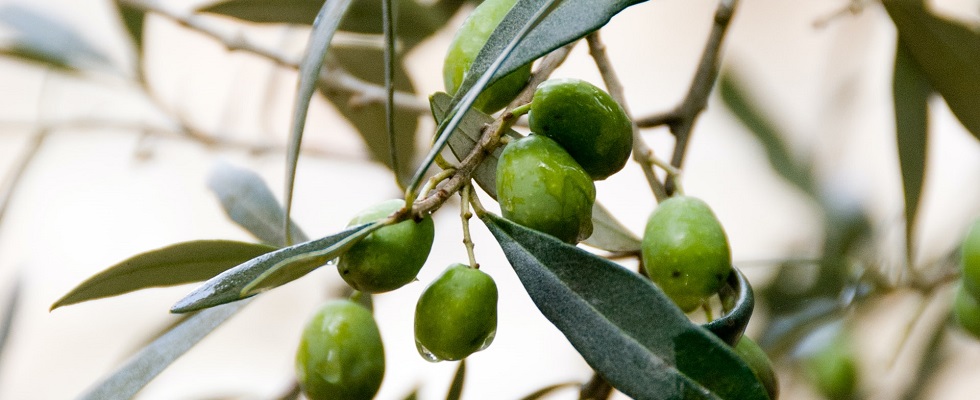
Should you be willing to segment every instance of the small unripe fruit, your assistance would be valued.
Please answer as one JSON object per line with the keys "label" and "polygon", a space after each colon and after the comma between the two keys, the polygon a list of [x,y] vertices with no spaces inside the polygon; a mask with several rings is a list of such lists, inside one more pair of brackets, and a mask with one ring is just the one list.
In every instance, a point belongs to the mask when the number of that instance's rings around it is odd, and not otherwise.
{"label": "small unripe fruit", "polygon": [[722,226],[706,203],[694,197],[682,196],[671,198],[661,202],[648,219],[642,244],[642,256],[645,267],[651,279],[685,312],[693,311],[721,289],[732,270],[730,250],[727,238]]}
{"label": "small unripe fruit", "polygon": [[846,399],[853,398],[857,392],[858,376],[857,362],[847,334],[842,331],[837,333],[831,340],[827,340],[819,349],[804,359],[804,371],[807,378],[824,397],[830,399]]}
{"label": "small unripe fruit", "polygon": [[497,165],[497,199],[504,217],[524,226],[552,235],[568,243],[574,243],[590,236],[592,232],[592,207],[595,201],[595,187],[590,177],[560,145],[546,137],[534,134],[509,143],[502,152]]}
{"label": "small unripe fruit", "polygon": [[774,371],[772,364],[768,356],[760,346],[746,336],[742,336],[734,348],[735,352],[742,358],[759,379],[765,388],[771,400],[777,400],[779,391],[778,378]]}
{"label": "small unripe fruit", "polygon": [[980,298],[980,219],[977,219],[971,226],[965,236],[961,245],[961,259],[962,277],[964,288],[975,298]]}
{"label": "small unripe fruit", "polygon": [[547,136],[560,144],[582,167],[595,180],[602,180],[622,169],[629,159],[632,149],[632,124],[622,107],[605,91],[587,82],[576,79],[551,79],[540,84],[534,93],[529,112],[529,126],[532,132]]}
{"label": "small unripe fruit", "polygon": [[380,387],[385,369],[384,351],[379,331],[371,312],[362,306],[347,300],[337,300],[324,304],[306,325],[296,355],[296,375],[305,395],[312,400],[332,400],[336,399],[365,400],[372,399]]}
{"label": "small unripe fruit", "polygon": [[418,301],[415,313],[415,336],[418,349],[421,355],[429,361],[450,360],[459,360],[485,348],[491,343],[495,335],[497,324],[497,304],[498,294],[496,284],[490,276],[478,270],[462,264],[453,264],[425,289]]}
{"label": "small unripe fruit", "polygon": [[[340,256],[337,267],[342,278],[353,288],[363,292],[376,293],[394,290],[414,280],[428,257],[434,238],[434,225],[430,216],[419,222],[408,220],[376,230],[351,247],[347,252]],[[361,212],[348,225],[353,226],[371,222],[381,219],[404,207],[404,200],[394,199],[380,203]]]}
{"label": "small unripe fruit", "polygon": [[961,284],[957,289],[956,297],[954,302],[953,313],[957,322],[964,330],[975,338],[980,339],[980,301],[964,288]]}
{"label": "small unripe fruit", "polygon": [[[446,91],[451,95],[456,92],[464,80],[475,59],[493,31],[518,0],[486,0],[478,6],[462,24],[452,41],[445,59],[443,74]],[[501,109],[516,97],[526,84],[530,76],[531,65],[528,64],[517,69],[490,85],[477,97],[473,107],[486,113],[492,113]]]}

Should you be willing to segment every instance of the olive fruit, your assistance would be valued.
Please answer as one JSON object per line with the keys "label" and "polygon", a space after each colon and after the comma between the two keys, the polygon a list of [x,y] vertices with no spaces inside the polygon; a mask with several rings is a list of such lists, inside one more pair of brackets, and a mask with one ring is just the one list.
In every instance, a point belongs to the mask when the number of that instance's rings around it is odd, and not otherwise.
{"label": "olive fruit", "polygon": [[980,302],[961,284],[957,290],[953,308],[953,313],[958,324],[967,332],[976,338],[980,339]]}
{"label": "olive fruit", "polygon": [[296,374],[303,391],[310,400],[354,399],[372,399],[380,387],[385,369],[385,356],[379,329],[369,309],[348,300],[334,300],[323,305],[306,325],[296,355]]}
{"label": "olive fruit", "polygon": [[980,298],[980,219],[977,219],[971,226],[965,236],[961,245],[961,257],[962,279],[965,289],[975,298]]}
{"label": "olive fruit", "polygon": [[[518,0],[487,0],[477,6],[460,27],[450,45],[444,62],[443,75],[446,91],[450,94],[454,94],[463,82],[473,62],[493,31]],[[530,76],[531,67],[530,63],[517,69],[488,86],[477,98],[472,107],[487,113],[492,113],[501,109],[516,97],[526,84]]]}
{"label": "olive fruit", "polygon": [[844,399],[853,398],[857,392],[858,376],[857,362],[848,337],[843,331],[838,331],[831,340],[826,340],[818,349],[804,358],[804,372],[806,377],[825,398],[832,399]]}
{"label": "olive fruit", "polygon": [[530,106],[529,117],[529,125],[532,132],[547,136],[560,144],[583,168],[595,180],[602,180],[622,169],[628,160],[632,150],[632,123],[623,109],[609,94],[588,82],[576,79],[550,79],[537,87]]}
{"label": "olive fruit", "polygon": [[459,263],[450,266],[424,290],[417,303],[415,314],[415,339],[420,354],[429,361],[450,360],[460,360],[489,346],[495,335],[497,324],[497,307],[498,291],[493,278],[481,271]]}
{"label": "olive fruit", "polygon": [[718,291],[724,284],[732,270],[729,244],[723,228],[713,212],[705,202],[695,197],[682,196],[670,198],[660,203],[648,219],[642,243],[642,260],[651,279],[685,312],[693,311]]}
{"label": "olive fruit", "polygon": [[[342,278],[353,288],[360,291],[372,293],[384,292],[396,289],[414,280],[426,260],[431,249],[434,237],[434,225],[430,216],[418,221],[408,220],[380,228],[359,241],[340,257],[337,267]],[[380,203],[360,212],[348,225],[353,226],[375,221],[388,216],[404,206],[404,200],[394,199]]]}
{"label": "olive fruit", "polygon": [[771,362],[764,350],[757,344],[746,336],[742,336],[739,340],[734,348],[735,352],[742,358],[759,379],[765,388],[770,399],[774,400],[778,398],[779,389],[777,376],[775,373]]}
{"label": "olive fruit", "polygon": [[532,134],[508,144],[501,153],[497,166],[497,199],[504,217],[524,226],[552,235],[565,242],[574,243],[590,236],[592,231],[591,215],[596,193],[594,183],[588,175],[560,145],[545,136]]}

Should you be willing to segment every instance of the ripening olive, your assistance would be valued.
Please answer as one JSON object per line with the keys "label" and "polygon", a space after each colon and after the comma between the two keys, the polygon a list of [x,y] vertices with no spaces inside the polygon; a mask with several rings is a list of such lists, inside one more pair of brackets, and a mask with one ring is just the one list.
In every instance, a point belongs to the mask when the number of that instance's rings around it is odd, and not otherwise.
{"label": "ripening olive", "polygon": [[[518,0],[487,0],[477,6],[460,27],[452,41],[445,59],[443,74],[446,91],[450,94],[454,94],[463,82],[473,62],[493,31]],[[488,86],[477,98],[472,107],[487,113],[492,113],[501,109],[516,97],[526,84],[530,76],[531,64],[526,64]]]}
{"label": "ripening olive", "polygon": [[462,264],[453,264],[425,289],[418,301],[415,313],[415,336],[418,349],[421,355],[429,361],[450,360],[459,360],[487,347],[494,338],[497,324],[497,304],[498,294],[496,284],[490,276],[481,271]]}
{"label": "ripening olive", "polygon": [[962,279],[964,287],[974,298],[980,298],[980,219],[977,219],[971,226],[965,236],[961,245],[961,257]]}
{"label": "ripening olive", "polygon": [[957,289],[956,297],[954,302],[953,313],[958,324],[968,333],[978,339],[980,339],[980,302],[961,284]]}
{"label": "ripening olive", "polygon": [[622,107],[605,91],[587,82],[576,79],[551,79],[540,84],[534,93],[529,112],[529,125],[532,132],[547,136],[560,144],[583,168],[594,180],[602,180],[622,169],[628,160],[632,150],[632,124]]}
{"label": "ripening olive", "polygon": [[519,224],[554,236],[568,243],[574,243],[590,236],[592,231],[591,214],[596,192],[594,184],[588,175],[562,147],[552,140],[543,136],[533,134],[508,144],[501,153],[497,167],[497,197],[503,216]]}
{"label": "ripening olive", "polygon": [[348,399],[353,400],[372,399],[380,387],[385,369],[384,349],[378,327],[370,311],[364,307],[348,300],[334,300],[323,305],[305,326],[296,356],[296,374],[303,391],[310,400]]}
{"label": "ripening olive", "polygon": [[[363,292],[376,293],[394,290],[414,280],[427,258],[434,240],[434,225],[430,216],[419,222],[408,220],[380,228],[359,241],[340,257],[337,267],[342,278],[353,288]],[[404,200],[392,199],[378,204],[362,211],[348,225],[353,226],[378,220],[391,214],[404,206]]]}
{"label": "ripening olive", "polygon": [[644,265],[651,279],[685,312],[693,311],[718,291],[724,284],[732,270],[730,250],[725,232],[713,212],[705,202],[693,197],[681,196],[671,198],[661,202],[648,219],[642,243],[642,257]]}
{"label": "ripening olive", "polygon": [[846,399],[853,398],[857,392],[858,378],[857,362],[850,341],[850,337],[843,331],[838,331],[832,339],[825,341],[816,351],[804,358],[804,372],[806,377],[825,398],[832,399]]}
{"label": "ripening olive", "polygon": [[779,391],[778,378],[775,373],[771,362],[764,350],[757,344],[746,336],[742,336],[739,340],[734,348],[735,352],[742,358],[759,379],[765,388],[771,400],[777,400]]}

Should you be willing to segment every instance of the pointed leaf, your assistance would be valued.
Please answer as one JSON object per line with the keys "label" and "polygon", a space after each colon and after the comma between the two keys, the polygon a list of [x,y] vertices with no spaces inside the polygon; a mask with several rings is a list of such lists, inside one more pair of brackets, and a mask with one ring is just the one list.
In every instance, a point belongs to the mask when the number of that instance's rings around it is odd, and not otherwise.
{"label": "pointed leaf", "polygon": [[[618,221],[599,202],[593,205],[593,234],[582,243],[596,248],[613,252],[632,252],[639,251],[642,242],[638,238]],[[462,159],[473,149],[482,133],[482,128],[493,121],[493,118],[475,109],[470,109],[460,123],[455,134],[450,137],[448,144],[451,151],[457,159]],[[503,147],[497,149],[484,160],[476,169],[473,176],[478,185],[493,198],[496,199],[496,174],[497,162]],[[429,97],[433,114],[437,122],[441,121],[448,110],[451,99],[446,93],[438,92]],[[511,130],[507,134],[513,137],[520,137],[518,133]]]}
{"label": "pointed leaf", "polygon": [[3,306],[2,320],[0,318],[0,360],[8,347],[10,334],[13,330],[22,296],[22,291],[23,281],[19,275],[14,277],[12,284],[7,289]]}
{"label": "pointed leaf", "polygon": [[329,261],[339,256],[359,240],[383,225],[379,222],[352,227],[333,235],[280,249],[249,260],[230,269],[212,278],[179,301],[172,307],[171,312],[182,313],[208,308],[253,296],[261,292],[295,280],[324,265]]}
{"label": "pointed leaf", "polygon": [[898,29],[899,36],[913,59],[928,79],[932,87],[943,97],[955,116],[974,136],[980,139],[980,110],[977,106],[977,99],[980,99],[980,27],[976,26],[969,27],[957,22],[940,17],[927,9],[923,1],[899,0],[889,0],[882,3]]}
{"label": "pointed leaf", "polygon": [[[222,206],[229,218],[248,231],[257,238],[265,243],[279,247],[286,246],[286,238],[283,230],[285,214],[281,206],[262,178],[252,171],[223,162],[219,162],[212,170],[208,180],[208,186],[220,200]],[[301,242],[308,241],[306,234],[291,220],[292,237]]]}
{"label": "pointed leaf", "polygon": [[528,293],[539,309],[566,337],[591,366],[615,387],[629,397],[641,399],[714,399],[751,400],[768,398],[765,390],[751,370],[730,347],[706,330],[694,324],[649,280],[616,264],[558,240],[490,214],[481,217],[497,240]]}
{"label": "pointed leaf", "polygon": [[138,58],[142,58],[143,40],[143,32],[146,14],[144,10],[133,7],[124,1],[119,0],[115,0],[122,22],[134,45],[136,54]]}
{"label": "pointed leaf", "polygon": [[537,400],[546,396],[556,391],[567,388],[576,388],[582,385],[578,382],[565,382],[544,387],[531,393],[526,396],[522,397],[521,400]]}
{"label": "pointed leaf", "polygon": [[[350,5],[352,0],[337,0],[324,3],[318,14],[311,31],[304,56],[300,63],[298,85],[291,123],[289,145],[287,152],[287,163],[285,193],[285,220],[289,220],[291,212],[293,190],[300,148],[310,102],[316,86],[330,42],[340,22]],[[286,232],[286,243],[293,243],[291,233],[284,222],[283,228]]]}
{"label": "pointed leaf", "polygon": [[466,369],[466,360],[464,359],[460,361],[451,383],[446,399],[449,400],[460,400],[462,393],[465,379]]}
{"label": "pointed leaf", "polygon": [[927,148],[928,124],[928,102],[932,89],[902,40],[898,39],[893,78],[893,95],[898,151],[898,157],[900,162],[903,185],[905,205],[906,255],[909,262],[913,261],[914,238],[913,238],[920,198],[924,182]]}
{"label": "pointed leaf", "polygon": [[167,367],[221,324],[251,301],[244,301],[205,310],[192,316],[187,320],[157,339],[140,351],[113,373],[81,395],[75,400],[129,399]]}
{"label": "pointed leaf", "polygon": [[222,240],[202,240],[179,243],[131,257],[89,278],[70,291],[52,305],[51,310],[59,307],[91,300],[115,296],[146,288],[170,286],[203,281],[211,278],[243,262],[277,249],[268,245]]}
{"label": "pointed leaf", "polygon": [[0,53],[23,58],[29,61],[41,62],[56,68],[75,71],[95,68],[108,70],[111,66],[111,62],[104,52],[91,45],[81,34],[62,22],[19,5],[17,4],[0,6],[0,24],[12,32],[11,46],[0,49]]}
{"label": "pointed leaf", "polygon": [[787,181],[814,198],[817,192],[813,182],[812,170],[808,163],[796,159],[790,151],[779,131],[752,99],[733,70],[727,69],[721,74],[719,86],[722,98],[725,104],[746,127],[764,147],[770,164],[775,171]]}

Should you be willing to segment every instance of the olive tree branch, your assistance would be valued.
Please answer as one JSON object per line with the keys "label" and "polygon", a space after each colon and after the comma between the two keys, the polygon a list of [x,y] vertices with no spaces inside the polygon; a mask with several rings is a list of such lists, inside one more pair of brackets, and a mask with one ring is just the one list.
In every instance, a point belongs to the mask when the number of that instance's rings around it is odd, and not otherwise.
{"label": "olive tree branch", "polygon": [[[240,32],[229,33],[208,23],[205,18],[186,12],[173,9],[156,0],[119,0],[123,3],[134,8],[160,15],[180,25],[214,39],[221,43],[230,51],[244,51],[264,58],[279,66],[295,70],[299,70],[299,61],[296,56],[285,54],[275,47],[263,45],[250,40]],[[384,104],[387,94],[385,88],[357,78],[339,67],[325,65],[318,78],[321,85],[337,90],[355,94],[360,104]],[[420,114],[430,113],[428,102],[406,92],[396,91],[394,97],[395,107]]]}
{"label": "olive tree branch", "polygon": [[631,112],[625,97],[624,88],[615,71],[606,51],[606,47],[601,40],[599,31],[595,31],[587,36],[590,53],[604,81],[606,87],[613,99],[621,105],[631,123],[633,142],[632,157],[641,166],[650,187],[658,202],[665,200],[668,196],[664,186],[655,172],[653,168],[655,164],[653,151],[646,143],[640,134],[639,128]]}
{"label": "olive tree branch", "polygon": [[[737,6],[738,0],[721,0],[714,16],[714,22],[697,69],[688,92],[682,103],[673,110],[663,114],[642,118],[636,121],[639,127],[653,127],[663,125],[667,125],[676,139],[676,142],[670,164],[680,169],[683,163],[687,147],[696,121],[699,115],[706,107],[708,99],[718,75],[720,67],[720,54],[723,41]],[[672,192],[673,186],[668,180],[666,189],[668,193]]]}

